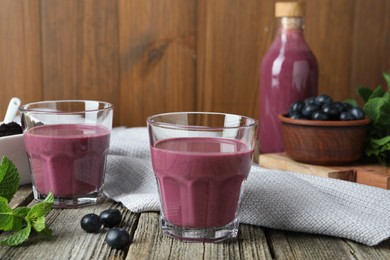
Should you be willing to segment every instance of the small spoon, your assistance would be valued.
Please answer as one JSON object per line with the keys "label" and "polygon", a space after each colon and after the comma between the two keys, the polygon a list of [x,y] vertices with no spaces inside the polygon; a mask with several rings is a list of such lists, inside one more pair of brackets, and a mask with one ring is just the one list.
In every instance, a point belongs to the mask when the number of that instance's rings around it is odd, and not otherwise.
{"label": "small spoon", "polygon": [[3,123],[9,123],[13,121],[15,117],[19,107],[21,103],[21,101],[19,98],[15,97],[13,97],[10,101],[4,118]]}

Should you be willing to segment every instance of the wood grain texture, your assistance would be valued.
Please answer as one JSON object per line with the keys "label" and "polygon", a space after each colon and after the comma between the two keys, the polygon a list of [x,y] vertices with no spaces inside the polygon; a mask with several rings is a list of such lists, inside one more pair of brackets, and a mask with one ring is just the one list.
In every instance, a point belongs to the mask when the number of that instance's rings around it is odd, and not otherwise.
{"label": "wood grain texture", "polygon": [[130,245],[127,259],[132,259],[131,257],[137,256],[141,259],[184,259],[189,256],[193,259],[226,259],[226,255],[231,259],[271,259],[271,257],[262,227],[257,227],[246,225],[241,225],[239,238],[234,240],[218,243],[186,243],[163,235],[159,226],[159,215],[156,213],[142,213],[138,223],[138,227],[134,235],[133,243]]}
{"label": "wood grain texture", "polygon": [[257,116],[258,82],[258,69],[261,53],[270,41],[273,29],[269,29],[270,21],[274,18],[270,15],[273,6],[263,1],[209,1],[203,0],[198,2],[198,35],[197,39],[198,45],[197,55],[198,59],[197,68],[197,110],[227,112],[252,116]]}
{"label": "wood grain texture", "polygon": [[[48,0],[42,0],[42,38],[43,58],[43,73],[44,99],[90,99],[110,102],[119,108],[119,77],[118,8],[117,1],[93,0],[76,1]],[[119,123],[119,112],[114,108],[114,125]]]}
{"label": "wood grain texture", "polygon": [[357,162],[340,166],[325,166],[315,165],[297,162],[290,158],[284,153],[276,153],[274,154],[261,154],[259,157],[259,165],[265,168],[283,170],[306,174],[343,180],[385,189],[390,190],[390,168],[377,164],[369,164],[362,162]]}
{"label": "wood grain texture", "polygon": [[[0,246],[0,259],[26,259],[30,260],[35,259],[124,259],[126,255],[127,250],[120,250],[112,249],[104,242],[107,230],[103,228],[97,233],[86,233],[80,226],[80,220],[85,214],[92,213],[99,214],[100,212],[109,208],[118,208],[122,213],[122,221],[119,227],[127,230],[132,236],[137,225],[139,214],[131,213],[116,203],[106,200],[104,203],[90,207],[86,207],[78,209],[52,209],[46,218],[48,224],[53,231],[52,237],[46,239],[38,236],[33,232],[29,239],[22,246],[14,248]],[[33,201],[27,206],[30,207],[37,202]]]}
{"label": "wood grain texture", "polygon": [[273,250],[274,255],[274,259],[299,259],[303,260],[308,259],[316,259],[320,260],[335,259],[360,259],[355,257],[354,253],[346,243],[334,243],[339,239],[332,237],[314,235],[292,232],[286,232],[274,230],[267,230],[266,231],[267,238],[270,242],[270,245]]}
{"label": "wood grain texture", "polygon": [[351,72],[352,49],[354,48],[353,33],[353,20],[356,1],[352,0],[335,0],[331,1],[307,1],[307,7],[305,19],[305,37],[309,45],[313,51],[317,59],[319,66],[319,75],[318,94],[326,93],[331,96],[334,100],[342,100],[349,97],[354,87],[350,84]]}
{"label": "wood grain texture", "polygon": [[195,109],[195,88],[196,84],[195,69],[196,31],[195,33],[196,15],[195,0],[185,1],[178,0],[164,1],[147,0],[143,1],[133,0],[119,0],[120,38],[120,81],[121,87],[120,108],[122,112],[120,116],[120,123],[129,126],[145,126],[147,116],[158,113],[176,111],[191,111]]}
{"label": "wood grain texture", "polygon": [[7,107],[11,98],[17,96],[24,102],[28,102],[41,99],[43,94],[42,89],[42,81],[40,26],[40,4],[39,0],[24,1],[22,0],[1,0],[0,3],[0,121],[2,121]]}
{"label": "wood grain texture", "polygon": [[[244,224],[240,226],[240,232],[237,239],[220,243],[187,243],[176,240],[163,235],[159,226],[159,216],[157,212],[132,213],[120,204],[106,199],[102,204],[76,209],[53,209],[47,216],[47,223],[53,230],[52,238],[44,239],[33,234],[26,243],[18,247],[6,247],[0,246],[0,259],[4,260],[15,259],[24,259],[28,260],[41,259],[175,259],[309,259],[389,259],[390,253],[390,239],[374,247],[369,247],[348,240],[332,237],[276,230]],[[122,213],[122,220],[119,227],[129,231],[132,241],[129,246],[120,250],[110,248],[104,241],[108,229],[102,229],[96,233],[86,233],[79,227],[80,219],[87,213],[98,213],[109,208],[118,208]],[[15,206],[31,206],[36,203],[32,201],[31,187],[21,186],[11,204]],[[6,238],[7,233],[0,233],[0,239]]]}
{"label": "wood grain texture", "polygon": [[[376,0],[372,1],[358,0],[355,4],[353,25],[354,24],[352,41],[353,39],[352,58],[350,61],[351,81],[351,86],[359,86],[363,85],[371,88],[375,88],[379,85],[386,86],[382,73],[385,72],[390,72],[390,1],[386,1]],[[356,92],[352,93],[357,97]],[[359,102],[362,99],[358,98]]]}
{"label": "wood grain texture", "polygon": [[278,154],[261,154],[259,157],[259,165],[265,168],[273,169],[284,170],[306,174],[343,180],[355,182],[356,180],[356,172],[351,168],[345,167],[347,168],[336,169],[330,166],[323,166],[300,163],[293,160],[288,157],[283,153]]}
{"label": "wood grain texture", "polygon": [[[112,102],[115,106],[114,125],[144,126],[146,116],[162,112],[193,110],[230,112],[258,117],[258,67],[275,34],[274,0],[219,1],[193,0],[184,1],[176,0],[159,1],[153,0],[66,0],[0,0],[0,116],[4,114],[10,98],[17,95],[24,103],[44,99],[97,99]],[[335,99],[357,98],[356,87],[362,84],[372,88],[384,83],[382,73],[390,70],[389,48],[390,18],[390,2],[379,0],[315,0],[307,1],[305,37],[316,55],[320,66],[319,92],[329,94]]]}

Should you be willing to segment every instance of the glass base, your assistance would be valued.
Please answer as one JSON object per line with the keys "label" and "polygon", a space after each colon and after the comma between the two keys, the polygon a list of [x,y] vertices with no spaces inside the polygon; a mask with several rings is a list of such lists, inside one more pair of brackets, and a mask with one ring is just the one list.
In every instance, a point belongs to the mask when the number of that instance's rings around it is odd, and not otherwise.
{"label": "glass base", "polygon": [[174,225],[170,223],[162,216],[160,216],[160,223],[162,230],[163,234],[167,235],[174,238],[188,242],[219,242],[224,240],[231,239],[237,237],[239,228],[239,223],[238,219],[236,219],[230,223],[226,225],[221,227],[201,228],[188,228]]}
{"label": "glass base", "polygon": [[[53,208],[78,208],[96,204],[100,203],[104,198],[104,195],[102,189],[100,191],[72,197],[62,197],[54,196]],[[33,191],[34,199],[38,201],[43,201],[47,196],[47,194],[41,194],[33,185]]]}

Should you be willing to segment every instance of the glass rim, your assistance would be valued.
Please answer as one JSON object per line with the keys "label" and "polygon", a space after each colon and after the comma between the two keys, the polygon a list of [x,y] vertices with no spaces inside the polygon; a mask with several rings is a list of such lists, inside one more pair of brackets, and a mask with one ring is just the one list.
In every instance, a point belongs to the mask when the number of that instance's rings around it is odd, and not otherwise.
{"label": "glass rim", "polygon": [[[164,128],[175,129],[191,129],[201,131],[218,130],[229,129],[233,129],[252,128],[258,126],[258,120],[254,119],[250,117],[237,114],[218,112],[202,112],[190,111],[188,112],[172,112],[156,114],[148,117],[146,121],[150,125]],[[249,123],[248,125],[238,126],[227,126],[215,127],[213,126],[191,125],[176,124],[163,122],[154,121],[153,118],[164,116],[171,116],[173,115],[205,115],[230,116],[234,116],[246,119]]]}
{"label": "glass rim", "polygon": [[[82,100],[71,99],[67,100],[52,100],[33,102],[25,104],[22,105],[18,108],[19,112],[25,113],[30,112],[37,113],[58,114],[66,114],[83,113],[96,112],[113,109],[113,104],[110,103],[105,101],[93,100]],[[99,104],[104,104],[104,108],[97,108],[80,110],[70,111],[56,111],[46,110],[48,109],[43,107],[31,108],[27,108],[30,106],[35,105],[48,104],[53,103],[51,104],[68,103],[85,103],[88,102],[95,102]]]}

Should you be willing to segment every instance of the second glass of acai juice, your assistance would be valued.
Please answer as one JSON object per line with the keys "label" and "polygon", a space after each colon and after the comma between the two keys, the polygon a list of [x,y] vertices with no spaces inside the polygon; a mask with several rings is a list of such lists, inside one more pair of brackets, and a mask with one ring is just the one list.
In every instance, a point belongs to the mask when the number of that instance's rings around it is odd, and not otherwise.
{"label": "second glass of acai juice", "polygon": [[155,115],[147,119],[150,141],[153,170],[157,181],[161,206],[160,225],[164,233],[180,240],[191,241],[215,242],[236,237],[239,229],[239,216],[240,202],[243,191],[243,183],[249,173],[252,162],[258,126],[257,121],[251,118],[234,114],[201,112],[180,112]]}

